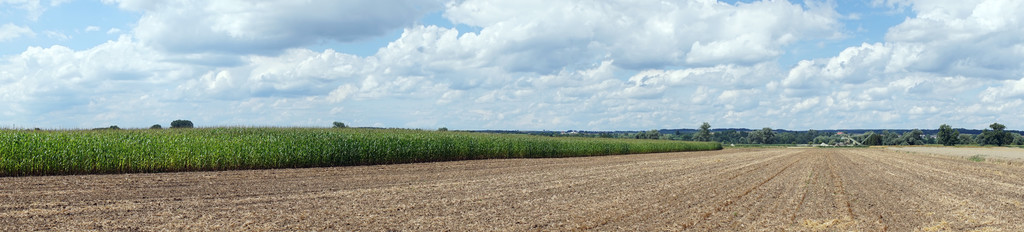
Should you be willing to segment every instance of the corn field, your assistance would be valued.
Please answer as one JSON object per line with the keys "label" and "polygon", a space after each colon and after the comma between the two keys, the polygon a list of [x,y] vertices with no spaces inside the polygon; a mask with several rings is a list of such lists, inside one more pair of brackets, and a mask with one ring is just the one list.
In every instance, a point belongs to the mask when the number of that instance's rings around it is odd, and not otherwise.
{"label": "corn field", "polygon": [[200,129],[135,130],[86,130],[40,131],[0,130],[0,176],[86,174],[286,168],[387,164],[478,159],[566,157],[705,150],[722,149],[721,143],[650,140],[579,138],[561,138],[521,135],[429,131],[401,129],[352,129],[282,128],[204,128]]}

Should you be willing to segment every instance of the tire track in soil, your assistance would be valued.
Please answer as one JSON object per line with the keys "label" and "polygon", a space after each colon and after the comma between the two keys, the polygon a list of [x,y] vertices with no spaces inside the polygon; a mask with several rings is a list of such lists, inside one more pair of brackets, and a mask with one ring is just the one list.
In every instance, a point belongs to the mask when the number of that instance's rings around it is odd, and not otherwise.
{"label": "tire track in soil", "polygon": [[[720,213],[727,207],[738,201],[744,197],[748,195],[753,191],[763,186],[768,182],[773,180],[788,169],[798,162],[798,160],[792,162],[785,166],[777,172],[776,172],[766,179],[749,188],[741,194],[725,201],[724,203],[716,208],[714,212],[705,213],[701,219],[694,223],[694,225],[686,226],[684,228],[688,228],[696,225],[707,220],[711,214]],[[710,228],[710,229],[714,230],[719,229],[720,225],[716,225]]]}
{"label": "tire track in soil", "polygon": [[[1002,228],[1013,224],[1019,230],[1023,224],[1024,210],[1018,202],[1024,199],[1024,185],[1014,184],[1022,179],[1008,178],[995,178],[979,177],[979,170],[1007,172],[1020,172],[1019,167],[987,163],[975,163],[964,160],[944,157],[933,157],[917,154],[888,153],[886,157],[877,153],[868,155],[887,160],[906,174],[901,176],[910,177],[909,181],[918,182],[913,190],[919,191],[918,195],[932,204],[922,210],[929,214],[934,214],[932,221],[917,222],[925,228],[937,228],[957,230],[965,230],[991,227]],[[1009,222],[1003,218],[1013,218]],[[1010,202],[1001,200],[1009,198]],[[985,213],[991,211],[1000,213]],[[981,172],[982,176],[988,172]]]}
{"label": "tire track in soil", "polygon": [[1023,167],[865,149],[732,149],[723,151],[550,159],[486,160],[355,167],[214,172],[0,178],[0,230],[516,230],[734,231],[739,230],[853,231],[974,230],[1024,230],[1024,193]]}
{"label": "tire track in soil", "polygon": [[838,195],[836,200],[842,204],[845,208],[847,213],[848,220],[851,220],[855,218],[850,201],[841,176],[836,174],[836,170],[838,169],[838,165],[835,160],[837,155],[833,153],[829,153],[826,157],[829,171],[831,179],[833,183],[833,187]]}

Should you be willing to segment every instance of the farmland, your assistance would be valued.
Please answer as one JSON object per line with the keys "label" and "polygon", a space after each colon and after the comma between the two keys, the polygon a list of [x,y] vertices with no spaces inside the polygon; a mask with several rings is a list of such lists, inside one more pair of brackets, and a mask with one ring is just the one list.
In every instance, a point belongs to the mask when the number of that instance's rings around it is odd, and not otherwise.
{"label": "farmland", "polygon": [[672,230],[723,231],[749,230],[908,231],[991,230],[1024,231],[1024,166],[990,162],[973,162],[962,158],[870,148],[846,149],[774,149],[733,149],[694,152],[537,159],[494,159],[447,162],[319,168],[59,176],[0,177],[0,230],[424,230],[603,230],[658,231]]}
{"label": "farmland", "polygon": [[41,131],[0,130],[0,176],[157,172],[257,169],[366,165],[500,158],[540,158],[627,154],[722,149],[719,143],[654,140],[579,138],[556,138],[536,136],[392,129],[325,129],[303,128],[205,128],[201,129],[140,130],[89,130]]}
{"label": "farmland", "polygon": [[928,154],[947,155],[968,158],[975,156],[994,161],[1004,161],[1014,163],[1024,163],[1024,149],[1011,147],[971,147],[949,148],[925,146],[923,147],[890,147],[887,149],[900,151],[924,153]]}

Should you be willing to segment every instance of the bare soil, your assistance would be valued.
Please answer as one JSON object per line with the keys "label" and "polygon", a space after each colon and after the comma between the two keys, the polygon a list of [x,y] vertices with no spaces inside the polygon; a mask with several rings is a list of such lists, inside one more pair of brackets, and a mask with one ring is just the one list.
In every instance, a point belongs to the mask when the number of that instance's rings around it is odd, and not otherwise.
{"label": "bare soil", "polygon": [[258,230],[394,230],[521,231],[526,230],[731,231],[741,230],[872,231],[1024,230],[1024,166],[970,161],[958,158],[874,149],[730,149],[717,151],[573,158],[489,160],[355,167],[142,174],[23,177],[0,178],[0,231],[53,230]]}
{"label": "bare soil", "polygon": [[977,155],[989,160],[1000,161],[1007,161],[1015,163],[1024,163],[1024,149],[1013,147],[928,147],[889,147],[886,149],[902,151],[954,156],[967,158]]}

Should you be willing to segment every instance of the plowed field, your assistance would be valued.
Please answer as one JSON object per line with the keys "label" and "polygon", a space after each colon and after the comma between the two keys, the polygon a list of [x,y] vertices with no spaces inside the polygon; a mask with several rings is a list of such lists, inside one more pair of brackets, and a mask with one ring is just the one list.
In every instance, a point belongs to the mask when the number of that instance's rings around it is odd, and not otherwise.
{"label": "plowed field", "polygon": [[733,149],[720,151],[548,159],[485,160],[358,167],[179,173],[26,177],[0,178],[0,230],[214,230],[625,230],[653,231],[676,230],[715,231],[754,230],[855,230],[859,231],[1024,230],[1024,166],[972,161],[957,158],[873,149]]}

